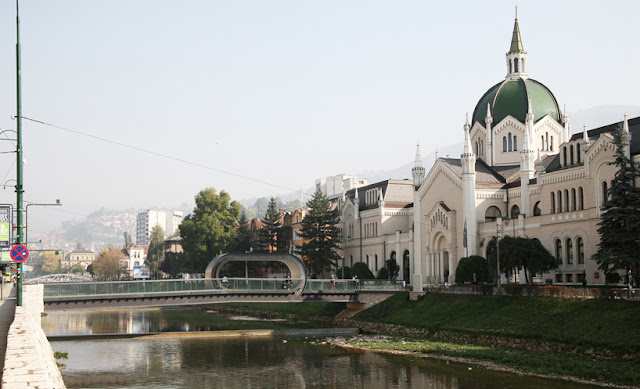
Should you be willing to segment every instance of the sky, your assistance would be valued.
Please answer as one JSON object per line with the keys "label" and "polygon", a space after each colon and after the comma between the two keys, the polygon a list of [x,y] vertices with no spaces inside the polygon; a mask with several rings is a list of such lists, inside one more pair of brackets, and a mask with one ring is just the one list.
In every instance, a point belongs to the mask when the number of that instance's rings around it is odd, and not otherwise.
{"label": "sky", "polygon": [[[424,154],[462,141],[465,113],[471,113],[483,93],[506,76],[505,53],[509,50],[516,5],[530,77],[547,85],[570,114],[605,106],[625,106],[640,115],[639,80],[636,72],[640,57],[639,1],[458,1],[436,2],[416,1],[190,0],[29,0],[20,3],[23,101],[23,116],[49,124],[23,120],[25,200],[36,203],[62,202],[63,206],[30,208],[30,231],[45,232],[64,220],[80,218],[103,207],[110,209],[173,208],[192,203],[195,195],[206,187],[227,191],[233,199],[272,196],[312,187],[318,177],[392,169],[413,160],[417,141]],[[0,130],[16,130],[15,53],[15,1],[0,0]],[[0,203],[14,203],[15,147],[8,141],[0,141]],[[621,120],[624,111],[615,116],[585,125],[591,128]]]}

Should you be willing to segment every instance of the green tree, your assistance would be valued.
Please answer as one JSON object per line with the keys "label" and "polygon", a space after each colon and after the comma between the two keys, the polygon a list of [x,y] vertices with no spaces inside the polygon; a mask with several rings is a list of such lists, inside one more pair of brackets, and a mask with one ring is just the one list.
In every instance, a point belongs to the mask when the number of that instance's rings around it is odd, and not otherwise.
{"label": "green tree", "polygon": [[317,189],[312,199],[307,202],[307,206],[309,210],[301,223],[300,236],[304,242],[298,251],[306,262],[308,268],[311,273],[323,277],[330,272],[331,268],[336,266],[340,257],[337,253],[340,240],[340,231],[337,225],[339,221],[338,209],[331,209],[331,205],[320,189]]}
{"label": "green tree", "polygon": [[93,276],[94,274],[93,264],[89,264],[87,267],[86,272],[87,272]]}
{"label": "green tree", "polygon": [[[513,270],[519,270],[523,269],[525,272],[525,279],[528,284],[532,281],[531,275],[536,274],[540,274],[557,268],[557,259],[543,246],[539,240],[532,238],[506,236],[500,239],[499,244],[500,268],[500,274]],[[495,236],[489,243],[487,250],[490,273],[495,275],[497,254]]]}
{"label": "green tree", "polygon": [[164,229],[159,225],[155,225],[152,229],[150,233],[150,242],[147,257],[145,263],[150,269],[150,274],[154,275],[157,279],[159,267],[163,259],[164,233]]}
{"label": "green tree", "polygon": [[80,264],[76,264],[71,270],[72,273],[76,274],[81,275],[85,273],[85,267]]}
{"label": "green tree", "polygon": [[185,257],[184,253],[167,252],[163,260],[160,265],[160,270],[169,275],[173,278],[183,271],[182,269],[185,261]]}
{"label": "green tree", "polygon": [[107,248],[103,248],[93,262],[93,270],[96,277],[102,280],[111,280],[118,279],[122,271],[121,260],[125,257],[121,250],[116,249],[112,245]]}
{"label": "green tree", "polygon": [[608,198],[605,202],[598,229],[600,240],[597,253],[593,256],[602,271],[606,274],[621,269],[633,268],[635,273],[639,275],[640,246],[640,188],[634,185],[640,177],[640,166],[626,155],[625,150],[629,142],[628,137],[621,125],[614,135],[615,155],[615,160],[609,164],[616,166],[617,170],[611,186],[607,191]]}
{"label": "green tree", "polygon": [[222,190],[218,196],[214,188],[208,188],[199,192],[195,199],[196,205],[192,213],[186,216],[179,227],[182,245],[186,258],[186,270],[190,272],[203,272],[210,261],[222,252],[227,252],[233,241],[236,233],[235,229],[237,225],[241,210],[241,205],[235,201],[231,201],[229,194]]}
{"label": "green tree", "polygon": [[456,269],[455,277],[456,283],[461,284],[468,282],[473,282],[473,274],[476,274],[477,280],[479,282],[489,282],[490,280],[488,263],[486,259],[480,256],[475,255],[461,258]]}
{"label": "green tree", "polygon": [[272,197],[269,202],[264,217],[261,221],[263,225],[259,232],[259,250],[257,251],[272,252],[277,251],[277,247],[278,233],[281,225],[280,218],[280,214],[276,200]]}
{"label": "green tree", "polygon": [[353,265],[353,266],[351,270],[351,273],[358,276],[358,279],[374,279],[375,277],[371,270],[369,268],[366,263],[362,262],[358,262]]}
{"label": "green tree", "polygon": [[133,245],[133,240],[131,235],[129,232],[125,231],[124,234],[124,247],[128,247],[132,245]]}
{"label": "green tree", "polygon": [[236,233],[232,243],[230,251],[235,252],[247,252],[251,250],[254,244],[253,239],[253,233],[250,228],[246,213],[242,210],[238,224],[238,228],[236,229]]}

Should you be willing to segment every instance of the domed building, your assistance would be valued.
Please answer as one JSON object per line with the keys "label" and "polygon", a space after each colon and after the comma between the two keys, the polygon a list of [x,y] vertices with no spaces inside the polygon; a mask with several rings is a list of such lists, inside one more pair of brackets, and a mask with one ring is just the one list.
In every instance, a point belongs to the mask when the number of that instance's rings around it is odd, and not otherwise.
{"label": "domed building", "polygon": [[[528,76],[528,55],[523,46],[518,21],[516,17],[509,50],[506,54],[506,78],[492,86],[479,98],[469,122],[468,116],[464,127],[464,150],[459,159],[438,158],[429,172],[423,167],[418,146],[413,175],[414,190],[413,213],[413,251],[407,255],[411,263],[411,279],[403,278],[419,291],[423,285],[455,282],[456,267],[460,258],[472,255],[487,257],[487,247],[490,240],[497,235],[524,236],[537,239],[558,259],[559,268],[555,272],[535,275],[535,281],[554,284],[604,284],[604,275],[591,258],[596,253],[599,240],[597,225],[607,190],[617,170],[609,163],[614,160],[613,131],[622,124],[632,140],[627,152],[635,160],[640,160],[640,117],[600,128],[572,135],[569,117],[561,111],[557,100],[549,88]],[[525,282],[525,273],[514,271],[503,278],[503,282]]]}

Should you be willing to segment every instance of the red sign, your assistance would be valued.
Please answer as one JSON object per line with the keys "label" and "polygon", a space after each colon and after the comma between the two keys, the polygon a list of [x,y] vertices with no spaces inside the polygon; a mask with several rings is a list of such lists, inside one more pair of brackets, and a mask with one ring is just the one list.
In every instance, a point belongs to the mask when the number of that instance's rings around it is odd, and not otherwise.
{"label": "red sign", "polygon": [[21,245],[17,245],[12,248],[12,249],[10,253],[10,256],[13,261],[17,263],[21,263],[27,260],[29,256],[29,251],[25,246]]}

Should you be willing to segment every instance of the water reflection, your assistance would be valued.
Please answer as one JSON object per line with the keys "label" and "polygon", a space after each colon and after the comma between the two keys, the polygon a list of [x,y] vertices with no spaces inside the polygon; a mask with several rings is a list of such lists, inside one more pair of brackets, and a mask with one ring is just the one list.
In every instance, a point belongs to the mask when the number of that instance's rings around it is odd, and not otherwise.
{"label": "water reflection", "polygon": [[69,355],[63,375],[68,388],[152,388],[395,388],[523,388],[547,388],[552,387],[564,389],[586,387],[571,384],[489,371],[458,364],[448,364],[444,362],[346,350],[320,345],[312,345],[300,339],[259,338],[171,339],[130,339],[103,341],[52,341],[53,350],[67,351]]}

